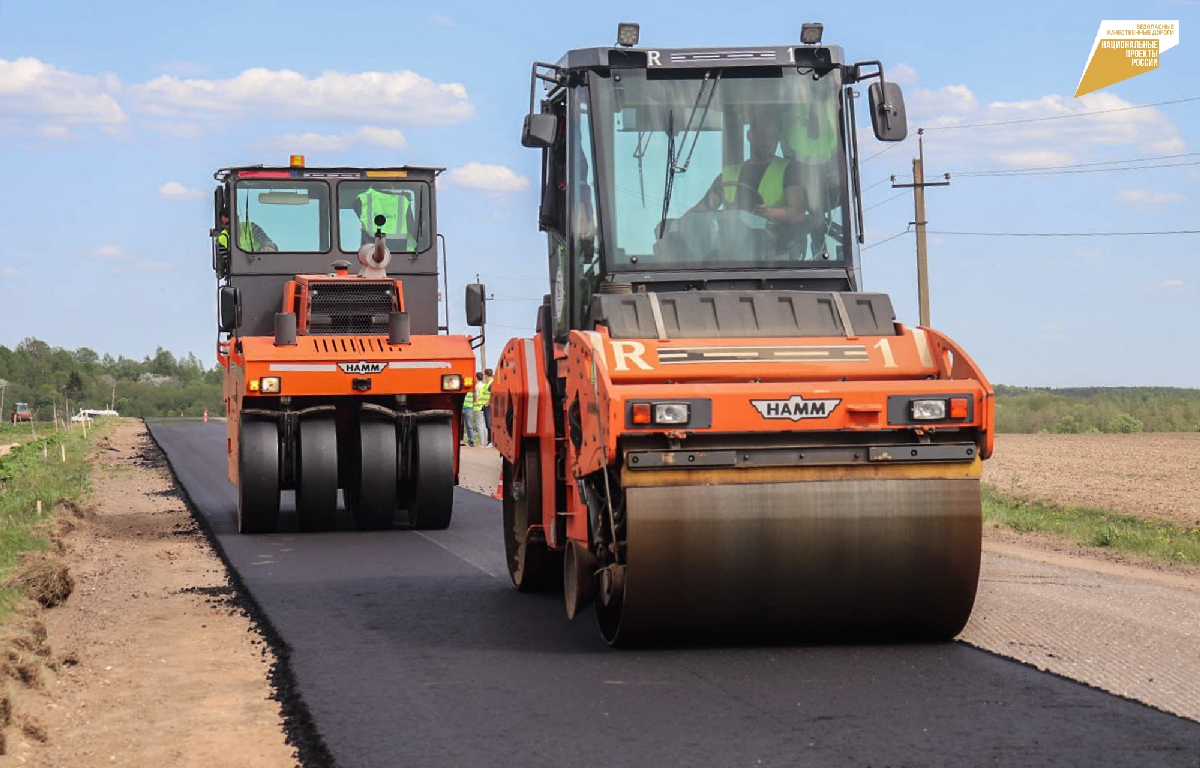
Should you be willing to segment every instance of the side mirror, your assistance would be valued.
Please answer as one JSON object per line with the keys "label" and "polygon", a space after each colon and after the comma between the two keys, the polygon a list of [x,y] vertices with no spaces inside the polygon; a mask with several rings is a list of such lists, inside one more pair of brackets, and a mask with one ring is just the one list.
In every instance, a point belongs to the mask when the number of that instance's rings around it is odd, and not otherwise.
{"label": "side mirror", "polygon": [[218,324],[221,331],[232,332],[241,326],[241,312],[240,289],[235,286],[220,286],[218,297]]}
{"label": "side mirror", "polygon": [[553,145],[558,133],[557,115],[535,113],[527,115],[524,119],[521,142],[524,147],[537,148],[547,148]]}
{"label": "side mirror", "polygon": [[485,286],[480,283],[466,284],[465,298],[466,320],[467,325],[475,327],[483,326],[486,321],[486,307]]}
{"label": "side mirror", "polygon": [[880,141],[895,142],[904,140],[907,136],[907,120],[902,90],[898,84],[890,82],[875,82],[868,87],[868,96],[871,121],[875,137]]}

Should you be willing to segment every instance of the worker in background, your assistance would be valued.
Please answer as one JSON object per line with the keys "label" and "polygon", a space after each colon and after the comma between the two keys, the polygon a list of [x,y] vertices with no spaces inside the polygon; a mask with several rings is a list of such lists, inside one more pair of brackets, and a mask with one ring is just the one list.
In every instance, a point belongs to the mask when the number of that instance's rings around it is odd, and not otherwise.
{"label": "worker in background", "polygon": [[[239,234],[238,243],[241,250],[248,253],[263,252],[277,252],[278,248],[274,242],[257,223],[250,222],[239,222]],[[223,250],[228,250],[230,246],[230,212],[228,208],[222,208],[219,214],[220,224],[220,231],[217,237],[218,247]]]}
{"label": "worker in background", "polygon": [[744,162],[728,164],[693,210],[716,210],[724,206],[735,207],[750,211],[766,219],[780,246],[785,245],[786,226],[802,223],[807,215],[801,176],[797,164],[777,154],[782,132],[780,119],[771,115],[759,114],[751,116],[747,130],[750,155]]}
{"label": "worker in background", "polygon": [[483,413],[485,396],[490,400],[490,389],[485,382],[484,377],[485,373],[481,371],[476,373],[476,381],[473,402],[474,430],[478,445],[483,445],[490,442]]}
{"label": "worker in background", "polygon": [[475,413],[474,409],[475,393],[475,388],[466,393],[462,409],[462,435],[461,444],[467,446],[473,446],[475,443]]}
{"label": "worker in background", "polygon": [[490,405],[491,397],[491,390],[494,379],[493,374],[493,369],[486,368],[483,373],[483,384],[480,395],[477,396],[477,402],[482,403],[483,427],[483,442],[488,447],[492,447],[492,414]]}

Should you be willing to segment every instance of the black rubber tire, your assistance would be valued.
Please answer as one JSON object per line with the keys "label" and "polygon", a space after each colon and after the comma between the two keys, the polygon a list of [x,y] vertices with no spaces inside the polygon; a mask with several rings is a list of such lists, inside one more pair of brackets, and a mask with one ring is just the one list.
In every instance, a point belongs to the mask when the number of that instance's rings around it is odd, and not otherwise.
{"label": "black rubber tire", "polygon": [[334,417],[330,414],[320,414],[300,420],[296,450],[297,459],[296,504],[300,531],[314,532],[334,530],[335,525],[337,502],[338,474],[337,436]]}
{"label": "black rubber tire", "polygon": [[359,414],[357,438],[347,447],[350,460],[347,466],[349,476],[344,490],[347,507],[360,530],[386,530],[392,527],[395,514],[397,489],[396,430],[393,422],[365,411]]}
{"label": "black rubber tire", "polygon": [[429,420],[418,422],[413,431],[410,464],[410,482],[411,494],[408,506],[411,525],[416,530],[442,530],[450,525],[453,510],[454,472],[454,433],[450,421]]}
{"label": "black rubber tire", "polygon": [[271,533],[276,530],[280,505],[280,444],[278,424],[274,421],[252,417],[242,417],[239,424],[237,525],[239,533],[250,534]]}
{"label": "black rubber tire", "polygon": [[504,493],[502,502],[503,510],[504,541],[507,567],[513,584],[520,592],[544,592],[558,587],[562,583],[563,569],[561,553],[551,551],[544,541],[531,541],[527,535],[532,510],[542,509],[541,468],[536,448],[527,446],[521,455],[523,482],[518,483],[516,467],[507,460],[503,460],[502,475]]}

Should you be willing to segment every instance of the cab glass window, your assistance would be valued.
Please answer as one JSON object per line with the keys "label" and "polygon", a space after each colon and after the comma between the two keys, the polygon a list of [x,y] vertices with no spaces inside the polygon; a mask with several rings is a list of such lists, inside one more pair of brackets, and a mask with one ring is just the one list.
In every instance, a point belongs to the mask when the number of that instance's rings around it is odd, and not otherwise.
{"label": "cab glass window", "polygon": [[420,252],[431,248],[432,236],[429,184],[422,181],[403,181],[374,180],[370,181],[341,182],[338,189],[339,248],[344,252],[357,252],[361,246],[373,243],[377,231],[383,231],[388,249],[393,252]]}
{"label": "cab glass window", "polygon": [[232,213],[230,240],[232,245],[248,253],[282,252],[301,253],[320,253],[330,250],[330,210],[328,186],[323,182],[277,180],[240,180],[236,187],[235,209]]}

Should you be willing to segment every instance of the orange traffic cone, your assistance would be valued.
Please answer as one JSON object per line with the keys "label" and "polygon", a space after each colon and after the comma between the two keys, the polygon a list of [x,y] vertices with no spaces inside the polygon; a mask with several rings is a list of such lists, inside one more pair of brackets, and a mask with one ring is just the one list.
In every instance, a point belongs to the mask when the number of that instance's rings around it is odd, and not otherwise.
{"label": "orange traffic cone", "polygon": [[502,500],[504,497],[504,491],[503,470],[501,470],[500,477],[497,487],[495,491],[492,496],[493,499],[497,499]]}

